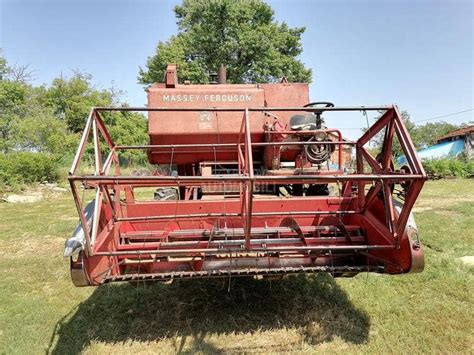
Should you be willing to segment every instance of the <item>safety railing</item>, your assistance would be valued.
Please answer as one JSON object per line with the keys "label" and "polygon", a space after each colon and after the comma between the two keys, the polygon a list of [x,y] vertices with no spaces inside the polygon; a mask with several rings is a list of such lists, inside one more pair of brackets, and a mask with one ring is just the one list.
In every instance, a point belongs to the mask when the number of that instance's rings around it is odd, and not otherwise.
{"label": "safety railing", "polygon": [[[109,189],[113,187],[116,193],[128,186],[201,186],[207,184],[220,184],[237,183],[240,187],[240,213],[236,213],[242,220],[246,249],[251,247],[252,216],[271,216],[273,212],[265,212],[253,213],[253,193],[256,185],[271,184],[336,183],[353,182],[358,186],[358,209],[350,211],[334,211],[326,213],[363,213],[376,196],[381,192],[384,198],[388,228],[395,241],[404,232],[409,215],[425,179],[426,175],[398,110],[396,106],[377,106],[373,107],[326,107],[322,108],[308,107],[222,108],[172,108],[98,107],[91,110],[69,173],[69,179],[76,207],[85,235],[87,253],[93,254],[93,246],[97,237],[100,208],[104,200],[110,206],[115,221],[126,221],[132,218],[121,216],[118,199],[113,200]],[[116,145],[107,130],[100,112],[115,112],[113,111],[164,112],[197,112],[201,111],[224,112],[243,112],[239,137],[236,143],[144,145]],[[311,112],[368,111],[382,111],[386,112],[356,141],[345,141],[339,134],[336,140],[301,142],[252,142],[249,121],[251,112],[271,112],[273,111]],[[174,155],[198,151],[199,148],[226,149],[235,149],[238,157],[238,174],[234,176],[120,176],[119,152],[127,150],[172,150]],[[260,147],[293,145],[338,145],[340,155],[343,145],[355,146],[357,169],[355,174],[346,174],[339,171],[335,173],[290,176],[254,175],[253,166],[253,149]],[[78,183],[96,189],[94,216],[91,231],[87,226],[83,203],[79,195]],[[395,172],[391,164],[393,139],[396,135],[408,162],[409,172]],[[87,175],[77,175],[91,132],[94,152],[94,173]],[[394,212],[391,184],[404,182],[408,187],[405,202],[398,215]],[[379,159],[374,158],[365,146],[369,141],[385,128],[384,145]],[[103,160],[101,142],[101,136],[110,152]],[[319,211],[295,211],[291,214],[317,214]],[[159,219],[167,216],[144,216],[143,219]],[[374,171],[368,174],[363,171],[366,164]],[[365,189],[366,184],[373,184],[366,194]],[[223,213],[222,217],[231,216]]]}

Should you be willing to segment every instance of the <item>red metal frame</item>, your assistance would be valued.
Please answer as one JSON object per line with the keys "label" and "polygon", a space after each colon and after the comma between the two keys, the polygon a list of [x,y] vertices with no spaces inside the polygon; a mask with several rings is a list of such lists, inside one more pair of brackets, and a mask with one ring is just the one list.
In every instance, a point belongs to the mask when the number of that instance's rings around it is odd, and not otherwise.
{"label": "red metal frame", "polygon": [[[96,285],[110,281],[132,279],[167,279],[177,277],[190,277],[325,271],[338,275],[352,274],[365,270],[396,274],[420,269],[423,262],[423,255],[418,242],[413,241],[406,225],[413,206],[426,178],[423,168],[396,105],[384,107],[339,107],[211,108],[114,108],[98,107],[91,110],[69,174],[69,179],[74,200],[85,235],[85,246],[78,259],[72,262],[73,275],[78,269],[83,280],[75,281],[78,285]],[[218,144],[178,144],[125,146],[115,145],[106,128],[100,113],[106,111],[185,111],[242,112],[242,122],[238,140],[232,143]],[[382,117],[355,142],[343,140],[339,130],[326,130],[337,133],[338,140],[319,142],[252,142],[249,122],[252,112],[292,111],[296,112],[371,111],[385,110]],[[139,149],[151,152],[170,151],[174,154],[189,154],[204,148],[236,150],[238,174],[230,176],[121,176],[118,156],[121,151]],[[286,175],[254,175],[253,151],[269,146],[300,145],[304,144],[333,144],[339,147],[339,169],[335,171]],[[137,202],[133,196],[133,189],[140,187],[197,187],[205,185],[219,185],[225,190],[231,184],[239,184],[239,197],[217,201],[191,200]],[[290,199],[272,198],[255,199],[255,187],[267,184],[302,184],[307,183],[335,183],[342,187],[339,197],[295,197]],[[95,190],[95,212],[91,230],[87,226],[83,202],[79,195],[79,184]],[[343,173],[340,166],[342,145],[355,146],[357,169],[353,174]],[[76,175],[91,133],[94,150],[94,173],[89,175]],[[393,171],[392,147],[395,134],[407,158],[409,172]],[[393,202],[392,185],[403,182],[408,188],[403,206],[397,214]],[[383,149],[379,158],[374,158],[365,145],[384,128],[385,134]],[[104,162],[101,152],[100,136],[110,151]],[[368,166],[372,173],[363,171]]]}

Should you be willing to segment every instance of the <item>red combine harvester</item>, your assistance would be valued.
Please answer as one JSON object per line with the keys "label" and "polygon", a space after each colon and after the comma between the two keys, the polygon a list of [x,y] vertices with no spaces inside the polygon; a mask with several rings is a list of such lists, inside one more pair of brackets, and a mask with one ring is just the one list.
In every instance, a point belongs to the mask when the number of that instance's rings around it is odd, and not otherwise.
{"label": "red combine harvester", "polygon": [[[338,107],[328,102],[309,103],[308,85],[300,83],[246,84],[227,85],[221,75],[220,85],[194,85],[178,84],[176,67],[171,65],[166,69],[164,82],[148,88],[148,108],[116,108],[98,107],[92,109],[68,178],[81,222],[72,237],[66,241],[65,256],[71,257],[71,275],[75,286],[100,285],[111,281],[168,280],[177,278],[270,275],[325,272],[338,276],[352,276],[360,272],[395,274],[423,271],[423,254],[411,210],[427,177],[396,106],[364,107]],[[113,111],[148,111],[149,145],[133,146],[117,145],[112,141],[101,115]],[[384,111],[383,115],[356,141],[344,140],[339,129],[326,128],[324,116],[336,111]],[[150,163],[160,166],[165,173],[146,176],[125,176],[120,174],[119,154],[128,150],[145,150]],[[79,176],[78,168],[88,144],[94,147],[95,173]],[[392,158],[392,143],[397,139],[409,163],[401,170],[395,170]],[[367,150],[368,142],[377,134],[384,134],[383,150],[375,157]],[[95,198],[87,205],[80,192],[81,183],[84,189],[95,189]],[[138,198],[140,190],[148,190],[150,199],[143,201]]]}

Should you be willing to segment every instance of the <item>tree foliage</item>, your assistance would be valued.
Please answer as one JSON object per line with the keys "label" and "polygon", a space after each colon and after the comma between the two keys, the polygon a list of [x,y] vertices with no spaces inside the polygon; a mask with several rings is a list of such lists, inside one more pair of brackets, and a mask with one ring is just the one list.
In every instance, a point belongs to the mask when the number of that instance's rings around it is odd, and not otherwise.
{"label": "tree foliage", "polygon": [[[416,125],[411,119],[410,114],[406,111],[401,111],[401,117],[411,137],[416,149],[419,150],[435,144],[440,137],[460,127],[461,126],[457,125],[441,121],[442,122],[430,122],[423,125]],[[384,137],[384,130],[383,130],[375,136],[370,142],[372,147],[377,154],[382,149]],[[395,135],[394,137],[394,143],[392,149],[393,155],[396,157],[400,156],[404,154]],[[375,119],[378,119],[382,116],[383,112],[379,112],[379,116]],[[364,127],[364,132],[368,129]]]}
{"label": "tree foliage", "polygon": [[5,79],[5,78],[9,73],[10,69],[7,65],[7,63],[6,59],[2,56],[0,54],[0,81]]}
{"label": "tree foliage", "polygon": [[412,133],[412,138],[414,141],[417,148],[424,148],[432,145],[436,143],[438,138],[454,130],[459,128],[460,126],[453,124],[441,121],[442,122],[430,122],[420,126],[416,126]]}
{"label": "tree foliage", "polygon": [[285,23],[278,23],[274,18],[274,13],[270,6],[260,0],[184,0],[182,4],[175,7],[175,14],[180,32],[165,42],[159,42],[154,55],[148,58],[146,69],[140,68],[139,81],[145,85],[163,81],[163,73],[167,64],[174,63],[178,65],[181,81],[189,80],[193,83],[208,83],[209,73],[216,72],[222,63],[227,67],[227,78],[230,83],[265,82],[274,82],[285,76],[292,82],[311,82],[311,71],[297,58],[302,51],[301,38],[305,27],[291,28]]}
{"label": "tree foliage", "polygon": [[[91,108],[95,106],[127,105],[119,100],[120,93],[113,89],[101,90],[94,86],[90,75],[77,72],[68,77],[62,75],[52,81],[50,85],[34,86],[28,83],[26,76],[11,69],[4,58],[0,55],[0,186],[54,179],[58,178],[60,165],[69,165],[72,156],[77,148],[81,133],[84,127]],[[119,144],[143,144],[147,142],[147,122],[143,114],[129,112],[125,113],[111,113],[103,115],[112,138]],[[126,152],[122,157],[127,163],[145,161],[145,155],[140,152]],[[86,154],[92,155],[89,149]],[[30,174],[25,178],[23,174]]]}
{"label": "tree foliage", "polygon": [[69,132],[64,121],[56,118],[51,109],[38,107],[38,110],[31,115],[23,119],[16,120],[12,127],[12,135],[14,138],[14,143],[16,150],[24,150],[51,153],[57,155],[73,151],[77,146],[79,135]]}
{"label": "tree foliage", "polygon": [[28,111],[27,108],[31,92],[29,87],[23,83],[6,80],[0,80],[0,150],[6,152],[10,150],[11,146],[11,131],[15,121],[24,117]]}
{"label": "tree foliage", "polygon": [[97,106],[110,106],[115,98],[109,90],[97,90],[91,83],[92,76],[77,71],[73,76],[69,78],[61,76],[53,80],[50,87],[45,92],[43,101],[46,106],[52,108],[56,116],[62,119],[66,122],[68,129],[72,132],[81,132],[84,127],[85,121],[92,107]]}
{"label": "tree foliage", "polygon": [[[131,112],[115,112],[115,113],[104,114],[104,119],[112,139],[117,145],[140,145],[148,141],[147,122],[141,113]],[[143,164],[146,160],[146,156],[143,151],[135,150],[121,151],[119,157],[123,163],[124,162],[129,165],[133,162]]]}
{"label": "tree foliage", "polygon": [[[385,131],[383,128],[382,131],[377,134],[371,139],[369,143],[371,147],[371,149],[375,155],[379,153],[382,149],[383,144],[384,140]],[[415,128],[415,124],[411,121],[409,113],[406,111],[401,111],[401,118],[411,136]],[[392,152],[395,157],[399,156],[403,154],[402,149],[395,137],[394,139],[394,143],[392,147]],[[379,115],[376,120],[380,118],[386,111],[379,111]],[[364,132],[370,128],[365,128],[361,130]]]}
{"label": "tree foliage", "polygon": [[59,167],[56,161],[47,154],[24,151],[17,151],[7,154],[0,154],[0,188],[16,186],[24,184],[29,184],[37,182],[50,181],[57,181],[60,177]]}

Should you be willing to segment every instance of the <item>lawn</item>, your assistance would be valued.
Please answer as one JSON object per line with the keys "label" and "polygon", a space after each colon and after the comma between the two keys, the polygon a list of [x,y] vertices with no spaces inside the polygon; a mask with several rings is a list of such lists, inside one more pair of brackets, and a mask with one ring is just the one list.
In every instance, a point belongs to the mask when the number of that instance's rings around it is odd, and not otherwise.
{"label": "lawn", "polygon": [[474,254],[474,180],[442,180],[427,183],[415,209],[420,234],[425,246],[426,268],[423,273],[396,277],[361,274],[352,279],[334,279],[327,275],[289,277],[280,281],[232,279],[229,287],[228,280],[193,280],[176,282],[171,285],[151,284],[117,284],[94,288],[75,288],[69,279],[68,262],[62,258],[63,244],[77,223],[71,195],[59,194],[31,204],[0,204],[0,353],[90,353],[213,352],[276,352],[280,351],[358,353],[411,353],[415,352],[474,353],[474,268],[461,263],[459,257]]}

